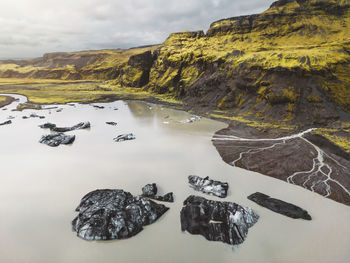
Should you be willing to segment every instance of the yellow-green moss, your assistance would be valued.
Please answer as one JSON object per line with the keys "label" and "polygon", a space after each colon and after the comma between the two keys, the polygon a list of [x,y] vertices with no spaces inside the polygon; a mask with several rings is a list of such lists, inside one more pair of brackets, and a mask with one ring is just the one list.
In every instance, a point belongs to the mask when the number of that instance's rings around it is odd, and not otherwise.
{"label": "yellow-green moss", "polygon": [[350,153],[350,129],[348,130],[344,130],[342,131],[347,133],[347,136],[341,136],[336,134],[337,129],[318,129],[314,132],[323,136],[346,151],[346,152]]}

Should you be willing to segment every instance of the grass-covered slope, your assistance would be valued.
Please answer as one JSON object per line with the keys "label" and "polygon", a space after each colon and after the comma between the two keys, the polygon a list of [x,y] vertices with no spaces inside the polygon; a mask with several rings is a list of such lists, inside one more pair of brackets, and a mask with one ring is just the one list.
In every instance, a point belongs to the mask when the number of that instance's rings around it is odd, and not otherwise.
{"label": "grass-covered slope", "polygon": [[229,118],[238,115],[246,119],[268,122],[281,122],[297,124],[324,125],[340,120],[348,120],[350,111],[350,0],[281,0],[276,2],[266,11],[261,14],[224,19],[213,23],[206,34],[202,31],[173,33],[162,45],[125,50],[110,50],[47,54],[42,58],[24,61],[0,61],[0,77],[14,77],[85,80],[109,80],[109,86],[134,87],[140,90],[161,94],[183,101],[188,106],[202,112],[209,112],[213,116]]}

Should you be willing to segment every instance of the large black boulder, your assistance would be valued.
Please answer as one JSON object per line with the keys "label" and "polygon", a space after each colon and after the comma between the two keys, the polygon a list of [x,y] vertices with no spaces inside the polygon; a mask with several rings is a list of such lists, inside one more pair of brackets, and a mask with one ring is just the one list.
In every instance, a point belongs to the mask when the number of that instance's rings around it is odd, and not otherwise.
{"label": "large black boulder", "polygon": [[299,219],[299,218],[307,220],[312,220],[311,216],[309,215],[307,211],[297,206],[278,199],[272,198],[269,196],[258,192],[248,196],[248,199],[257,203],[258,204],[275,212],[295,219]]}
{"label": "large black boulder", "polygon": [[192,175],[188,176],[188,181],[190,185],[194,190],[202,192],[207,194],[212,195],[219,197],[224,198],[227,196],[228,186],[229,188],[228,183],[224,183],[219,181],[215,181],[211,179],[208,177],[202,178],[198,176]]}
{"label": "large black boulder", "polygon": [[237,204],[229,202],[223,202],[208,200],[204,198],[192,195],[184,201],[184,206],[181,211],[181,225],[182,231],[187,231],[192,234],[198,234],[204,236],[207,240],[214,241],[221,241],[228,244],[235,245],[243,243],[246,238],[248,233],[248,229],[254,225],[258,221],[259,217],[251,208],[241,206]]}
{"label": "large black boulder", "polygon": [[61,144],[71,144],[73,143],[75,139],[75,135],[66,135],[62,133],[57,133],[59,134],[55,134],[43,135],[39,141],[39,142],[47,145],[52,147],[56,147],[60,145]]}
{"label": "large black boulder", "polygon": [[122,190],[110,190],[96,190],[87,194],[82,199],[80,204],[75,210],[80,213],[72,222],[72,228],[80,238],[87,240],[108,240],[123,239],[131,237],[142,231],[144,226],[154,223],[160,217],[169,209],[163,205],[154,202],[146,198],[139,196],[134,196],[130,193]]}

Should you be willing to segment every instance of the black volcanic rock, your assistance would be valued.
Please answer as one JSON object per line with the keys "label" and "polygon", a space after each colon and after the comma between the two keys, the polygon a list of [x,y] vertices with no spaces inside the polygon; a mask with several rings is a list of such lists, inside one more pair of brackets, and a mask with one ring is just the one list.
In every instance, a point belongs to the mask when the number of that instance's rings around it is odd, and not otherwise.
{"label": "black volcanic rock", "polygon": [[75,139],[75,135],[66,135],[62,133],[57,133],[59,134],[53,134],[43,135],[39,141],[39,142],[47,145],[52,147],[56,147],[60,145],[61,144],[71,144],[73,143]]}
{"label": "black volcanic rock", "polygon": [[105,107],[104,106],[94,105],[92,106],[95,107],[97,109],[104,109]]}
{"label": "black volcanic rock", "polygon": [[73,231],[77,232],[78,237],[87,240],[111,240],[128,238],[134,236],[144,229],[142,227],[153,223],[169,209],[163,205],[159,204],[140,196],[134,196],[130,193],[122,190],[106,190],[96,190],[87,194],[82,199],[80,204],[75,210],[80,213],[72,222],[72,227]]}
{"label": "black volcanic rock", "polygon": [[49,122],[42,125],[39,125],[40,128],[47,129],[51,129],[56,127],[56,124],[50,123]]}
{"label": "black volcanic rock", "polygon": [[51,131],[58,132],[64,132],[71,131],[79,129],[86,129],[91,127],[91,126],[90,122],[81,122],[73,126],[69,127],[57,127],[56,124],[50,123],[46,123],[42,125],[38,126],[41,128],[47,129],[47,128],[51,130]]}
{"label": "black volcanic rock", "polygon": [[208,241],[221,241],[228,244],[235,245],[243,243],[246,238],[248,233],[248,229],[254,225],[258,221],[259,217],[251,208],[241,206],[237,204],[229,202],[223,202],[208,200],[204,198],[196,196],[189,196],[184,202],[184,206],[181,211],[181,227],[182,231],[187,231],[192,234],[204,236]]}
{"label": "black volcanic rock", "polygon": [[142,188],[142,195],[145,197],[149,197],[154,196],[156,195],[158,190],[156,184],[154,183],[150,184],[148,184]]}
{"label": "black volcanic rock", "polygon": [[188,177],[188,180],[190,185],[194,190],[202,192],[211,195],[217,196],[223,198],[227,197],[228,186],[229,188],[228,183],[225,183],[213,180],[208,177],[202,178],[198,176],[192,175]]}
{"label": "black volcanic rock", "polygon": [[21,118],[25,119],[32,118],[38,118],[43,119],[46,117],[44,116],[38,115],[34,113],[33,113],[28,116],[24,116]]}
{"label": "black volcanic rock", "polygon": [[13,121],[10,120],[6,121],[2,123],[0,123],[0,126],[11,124],[12,122]]}
{"label": "black volcanic rock", "polygon": [[155,183],[151,183],[153,184],[148,184],[142,188],[142,196],[156,200],[166,202],[174,202],[173,192],[168,193],[163,196],[157,196],[157,187]]}
{"label": "black volcanic rock", "polygon": [[129,134],[125,134],[119,135],[116,137],[112,139],[116,142],[120,142],[128,140],[132,140],[136,139],[135,135],[131,133]]}
{"label": "black volcanic rock", "polygon": [[115,122],[106,122],[106,124],[113,126],[117,126],[117,123]]}
{"label": "black volcanic rock", "polygon": [[295,219],[299,219],[299,218],[307,220],[312,220],[311,216],[309,215],[307,211],[299,207],[289,203],[283,201],[278,199],[272,198],[267,195],[258,192],[248,196],[248,199],[262,206],[275,212]]}

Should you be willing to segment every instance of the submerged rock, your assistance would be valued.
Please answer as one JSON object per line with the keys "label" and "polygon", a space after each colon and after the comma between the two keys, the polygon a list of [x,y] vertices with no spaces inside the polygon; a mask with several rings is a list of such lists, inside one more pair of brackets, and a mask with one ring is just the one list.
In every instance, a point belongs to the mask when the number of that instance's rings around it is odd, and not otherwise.
{"label": "submerged rock", "polygon": [[73,231],[77,232],[78,237],[88,240],[108,240],[123,239],[131,237],[142,231],[144,226],[154,223],[160,217],[169,209],[163,205],[154,202],[146,198],[139,196],[134,197],[131,193],[120,190],[110,190],[97,190],[89,193],[83,197],[80,204],[76,209],[79,214],[72,222],[72,227]]}
{"label": "submerged rock", "polygon": [[117,123],[115,122],[106,122],[106,124],[113,126],[117,126]]}
{"label": "submerged rock", "polygon": [[219,197],[224,198],[227,196],[228,186],[229,188],[228,183],[224,183],[219,181],[215,181],[211,179],[208,177],[202,178],[198,176],[192,175],[188,177],[188,180],[190,185],[194,190],[202,192],[207,194],[212,195]]}
{"label": "submerged rock", "polygon": [[173,192],[168,193],[163,196],[157,196],[157,191],[158,191],[157,187],[155,183],[151,184],[148,184],[142,188],[142,196],[150,198],[156,200],[166,202],[174,202]]}
{"label": "submerged rock", "polygon": [[40,128],[49,129],[52,131],[57,132],[64,132],[71,131],[79,129],[86,129],[91,127],[91,126],[90,122],[81,122],[71,127],[57,127],[56,124],[50,123],[46,123],[42,125],[39,126]]}
{"label": "submerged rock", "polygon": [[43,135],[39,141],[39,142],[47,145],[52,147],[56,147],[60,145],[61,144],[71,144],[73,143],[75,139],[75,135],[66,135],[62,133],[57,133],[59,134],[55,134]]}
{"label": "submerged rock", "polygon": [[198,121],[202,118],[199,116],[194,116],[196,115],[192,116],[189,118],[185,120],[179,121],[182,123],[192,123],[196,121]]}
{"label": "submerged rock", "polygon": [[204,236],[208,241],[221,241],[228,244],[235,245],[243,243],[246,238],[248,233],[248,229],[254,225],[258,221],[259,217],[251,208],[241,206],[237,204],[229,202],[223,202],[208,200],[204,198],[192,195],[184,201],[184,206],[181,211],[181,227],[182,231],[187,231],[192,234]]}
{"label": "submerged rock", "polygon": [[6,121],[2,123],[0,123],[0,126],[11,124],[12,122],[13,121],[10,120]]}
{"label": "submerged rock", "polygon": [[307,211],[297,206],[283,201],[278,199],[272,198],[269,196],[258,192],[248,196],[248,199],[262,206],[275,212],[292,218],[297,219],[301,218],[307,220],[312,220],[311,216],[309,215]]}
{"label": "submerged rock", "polygon": [[128,140],[132,140],[136,139],[135,135],[131,133],[129,134],[125,134],[119,135],[116,137],[112,139],[116,142],[120,142]]}

